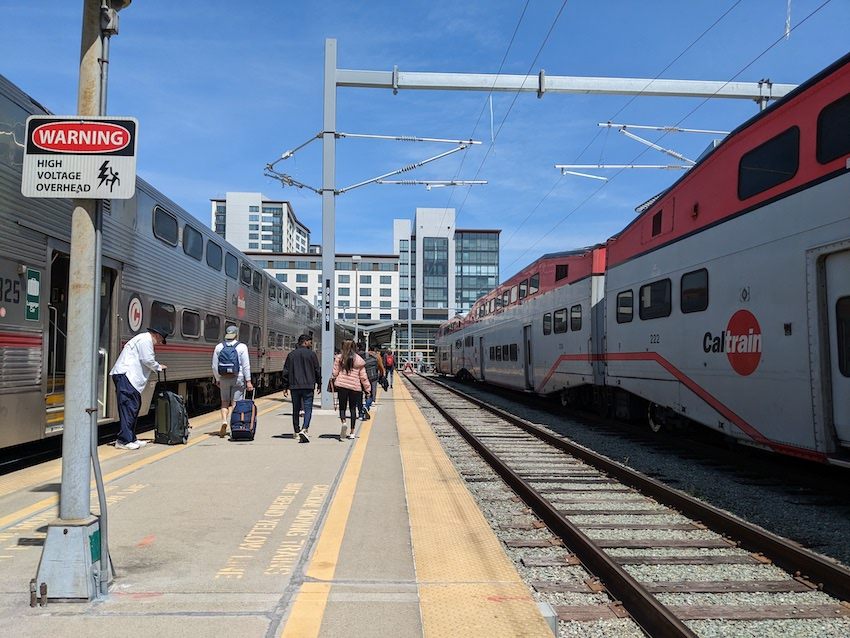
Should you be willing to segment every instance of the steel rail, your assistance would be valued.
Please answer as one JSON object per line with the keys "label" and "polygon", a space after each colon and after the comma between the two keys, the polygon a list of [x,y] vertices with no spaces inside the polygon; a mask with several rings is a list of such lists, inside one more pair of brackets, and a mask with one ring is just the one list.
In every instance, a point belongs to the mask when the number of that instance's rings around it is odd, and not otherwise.
{"label": "steel rail", "polygon": [[[551,503],[504,463],[449,413],[407,373],[406,378],[422,395],[463,437],[554,533],[565,541],[568,547],[592,574],[600,578],[611,595],[620,601],[635,621],[653,638],[696,638],[695,634],[676,616],[622,567],[612,559],[577,527],[563,516]],[[481,407],[487,406],[466,395],[433,380],[428,380]],[[514,424],[514,418],[497,412],[492,413]]]}
{"label": "steel rail", "polygon": [[850,570],[838,563],[804,548],[791,540],[783,538],[660,482],[520,418],[438,381],[430,378],[433,382],[499,417],[507,420],[544,441],[581,459],[585,462],[666,505],[692,518],[699,520],[716,532],[722,533],[749,551],[763,554],[781,568],[793,574],[797,574],[814,583],[825,592],[844,601],[850,600]]}

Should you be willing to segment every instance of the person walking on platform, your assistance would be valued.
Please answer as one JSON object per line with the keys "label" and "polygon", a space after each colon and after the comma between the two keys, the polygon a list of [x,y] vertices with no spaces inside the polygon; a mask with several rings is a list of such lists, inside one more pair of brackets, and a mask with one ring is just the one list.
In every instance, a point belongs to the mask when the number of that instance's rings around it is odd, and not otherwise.
{"label": "person walking on platform", "polygon": [[358,407],[362,402],[362,391],[369,393],[371,387],[365,369],[365,361],[357,354],[355,345],[352,340],[345,340],[342,345],[341,353],[335,357],[332,375],[332,380],[337,391],[341,424],[340,441],[346,436],[346,406],[348,408],[350,423],[349,439],[353,440]]}
{"label": "person walking on platform", "polygon": [[[317,355],[312,349],[312,336],[308,334],[301,334],[298,339],[297,348],[289,353],[284,364],[283,373],[284,390],[291,392],[293,430],[296,438],[303,442],[309,442],[308,432],[312,415],[314,392],[314,388],[321,389],[321,368]],[[299,418],[303,406],[304,415],[303,428],[299,423]]]}
{"label": "person walking on platform", "polygon": [[238,329],[234,324],[226,327],[225,340],[217,345],[212,356],[212,369],[215,382],[220,389],[221,409],[221,426],[219,432],[219,437],[224,438],[227,432],[231,410],[236,401],[244,399],[246,390],[252,392],[254,387],[251,381],[251,374],[249,354],[247,345],[238,341]]}
{"label": "person walking on platform", "polygon": [[389,389],[393,387],[393,376],[395,365],[395,359],[394,355],[392,351],[387,351],[382,354],[383,363],[386,373],[386,377],[389,385]]}
{"label": "person walking on platform", "polygon": [[122,449],[136,450],[148,443],[136,438],[135,429],[141,405],[141,393],[145,390],[151,370],[157,372],[166,370],[167,366],[158,363],[155,358],[154,345],[166,344],[167,332],[159,328],[149,327],[147,331],[135,336],[127,342],[109,374],[116,388],[120,423],[120,428],[115,447]]}
{"label": "person walking on platform", "polygon": [[362,420],[368,420],[372,417],[369,412],[372,404],[376,398],[378,380],[384,373],[383,362],[371,352],[366,350],[364,342],[358,342],[357,347],[357,354],[364,360],[366,373],[370,386],[368,396],[365,400],[365,405],[358,406],[359,415]]}

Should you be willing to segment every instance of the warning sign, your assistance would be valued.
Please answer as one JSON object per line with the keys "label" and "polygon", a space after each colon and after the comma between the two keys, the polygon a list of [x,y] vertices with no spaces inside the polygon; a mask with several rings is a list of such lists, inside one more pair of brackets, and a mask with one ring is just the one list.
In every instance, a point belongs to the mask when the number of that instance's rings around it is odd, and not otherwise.
{"label": "warning sign", "polygon": [[26,140],[23,167],[22,192],[25,197],[97,199],[129,199],[135,194],[137,130],[138,122],[133,118],[30,116],[27,120]]}

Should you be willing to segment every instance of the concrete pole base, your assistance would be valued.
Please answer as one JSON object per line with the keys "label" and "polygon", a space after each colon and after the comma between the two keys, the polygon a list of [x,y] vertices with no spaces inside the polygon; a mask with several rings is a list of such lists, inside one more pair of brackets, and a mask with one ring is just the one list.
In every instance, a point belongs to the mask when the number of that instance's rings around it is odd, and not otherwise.
{"label": "concrete pole base", "polygon": [[[42,584],[46,585],[47,601],[89,602],[99,595],[101,548],[99,518],[93,515],[85,519],[73,520],[57,519],[49,524],[44,546],[36,577],[36,590],[41,591]],[[109,579],[109,571],[105,576]]]}

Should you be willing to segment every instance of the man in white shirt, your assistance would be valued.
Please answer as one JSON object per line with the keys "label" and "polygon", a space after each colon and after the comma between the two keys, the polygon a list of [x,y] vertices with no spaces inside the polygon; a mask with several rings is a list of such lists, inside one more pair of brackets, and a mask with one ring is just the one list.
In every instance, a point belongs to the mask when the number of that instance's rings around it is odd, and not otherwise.
{"label": "man in white shirt", "polygon": [[135,434],[136,424],[141,405],[141,394],[146,386],[151,371],[164,371],[168,367],[160,364],[155,360],[154,346],[166,343],[167,332],[160,328],[149,327],[148,331],[135,336],[127,342],[110,372],[117,394],[120,423],[120,430],[115,444],[116,448],[135,450],[147,444],[147,442],[138,440]]}
{"label": "man in white shirt", "polygon": [[231,325],[226,328],[225,335],[225,341],[217,345],[212,356],[212,369],[216,384],[220,388],[221,408],[221,425],[219,434],[222,439],[226,436],[231,410],[236,401],[244,399],[246,387],[249,392],[255,390],[251,380],[251,374],[249,354],[247,345],[238,341],[238,329],[235,325]]}

